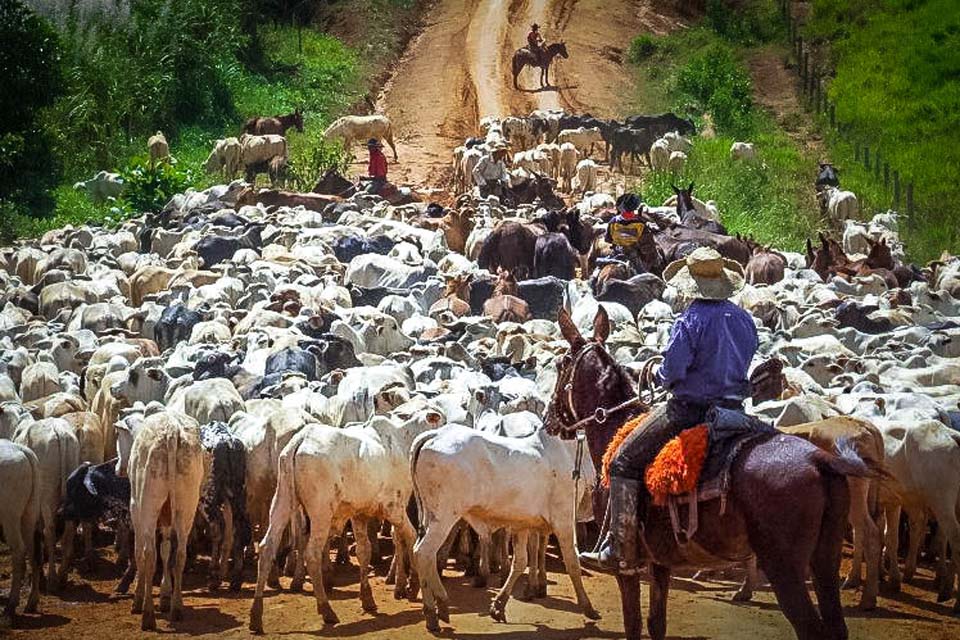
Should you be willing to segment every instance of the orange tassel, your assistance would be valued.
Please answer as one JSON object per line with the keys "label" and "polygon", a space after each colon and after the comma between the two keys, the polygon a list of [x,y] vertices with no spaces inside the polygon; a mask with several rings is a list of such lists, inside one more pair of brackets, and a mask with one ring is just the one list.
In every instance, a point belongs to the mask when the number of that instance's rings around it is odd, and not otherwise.
{"label": "orange tassel", "polygon": [[606,449],[602,459],[601,484],[608,489],[610,480],[609,469],[611,464],[623,443],[627,438],[646,418],[646,414],[643,414],[638,417],[628,421],[618,430]]}
{"label": "orange tassel", "polygon": [[705,424],[682,431],[677,437],[668,442],[645,471],[645,482],[656,506],[663,506],[670,495],[681,495],[692,491],[696,488],[707,452],[709,443],[708,429]]}

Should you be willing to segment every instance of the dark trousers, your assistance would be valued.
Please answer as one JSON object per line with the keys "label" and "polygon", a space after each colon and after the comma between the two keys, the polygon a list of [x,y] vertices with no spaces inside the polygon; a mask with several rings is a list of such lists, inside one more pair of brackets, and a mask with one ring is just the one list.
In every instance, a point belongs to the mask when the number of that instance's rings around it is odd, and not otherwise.
{"label": "dark trousers", "polygon": [[[734,401],[725,401],[709,404],[695,404],[671,397],[666,403],[655,408],[640,427],[633,431],[622,444],[610,467],[610,475],[633,480],[643,480],[646,468],[669,441],[685,430],[705,422],[706,414],[713,405],[735,410],[742,410],[742,403]],[[645,494],[645,486],[641,489]]]}
{"label": "dark trousers", "polygon": [[386,184],[387,180],[386,177],[376,177],[371,179],[364,189],[365,193],[372,195],[378,195]]}
{"label": "dark trousers", "polygon": [[504,199],[504,189],[503,184],[499,181],[488,181],[487,183],[479,187],[480,197],[482,198],[486,198],[491,195],[498,197],[502,202]]}

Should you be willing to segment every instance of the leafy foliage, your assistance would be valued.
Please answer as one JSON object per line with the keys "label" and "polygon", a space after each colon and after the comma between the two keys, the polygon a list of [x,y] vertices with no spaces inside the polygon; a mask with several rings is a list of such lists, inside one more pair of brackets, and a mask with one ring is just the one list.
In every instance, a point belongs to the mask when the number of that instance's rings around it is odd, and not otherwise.
{"label": "leafy foliage", "polygon": [[744,2],[738,2],[738,10],[734,10],[726,0],[707,0],[705,20],[706,25],[722,38],[733,43],[748,46],[769,42],[782,35],[783,28],[777,4],[774,0],[748,0]]}
{"label": "leafy foliage", "polygon": [[710,112],[719,129],[741,134],[748,133],[751,127],[752,99],[752,88],[749,74],[735,58],[729,46],[714,44],[695,57],[679,70],[675,82],[675,91],[685,111]]}
{"label": "leafy foliage", "polygon": [[121,173],[124,183],[124,192],[122,196],[123,208],[132,212],[150,212],[159,210],[169,201],[172,196],[185,190],[193,182],[192,173],[189,169],[180,168],[177,164],[161,162],[151,167],[146,158],[141,157],[133,160]]}
{"label": "leafy foliage", "polygon": [[3,89],[0,93],[0,198],[41,211],[48,211],[53,203],[47,192],[59,179],[60,169],[52,151],[51,141],[39,127],[37,113],[52,103],[62,89],[62,77],[60,71],[60,45],[54,29],[47,21],[32,13],[18,0],[9,0],[0,4],[0,73],[3,80]]}
{"label": "leafy foliage", "polygon": [[642,34],[635,37],[630,44],[627,55],[627,60],[633,64],[637,64],[653,55],[657,49],[657,43],[652,36],[646,34]]}

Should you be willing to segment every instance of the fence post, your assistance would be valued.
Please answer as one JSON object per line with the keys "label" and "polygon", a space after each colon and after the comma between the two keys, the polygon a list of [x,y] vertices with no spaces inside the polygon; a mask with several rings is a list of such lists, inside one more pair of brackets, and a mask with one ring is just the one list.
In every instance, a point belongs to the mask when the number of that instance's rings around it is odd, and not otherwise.
{"label": "fence post", "polygon": [[893,173],[894,207],[895,210],[899,210],[900,204],[901,189],[900,184],[900,176],[898,171],[894,170]]}
{"label": "fence post", "polygon": [[864,148],[863,158],[865,167],[869,172],[870,166],[870,158],[869,145],[865,145]]}
{"label": "fence post", "polygon": [[906,207],[908,218],[912,218],[914,211],[914,197],[913,188],[914,186],[912,182],[906,184]]}
{"label": "fence post", "polygon": [[829,121],[831,127],[835,127],[836,123],[835,105],[833,103],[829,103]]}
{"label": "fence post", "polygon": [[889,190],[890,174],[890,167],[888,162],[884,162],[883,168],[883,172],[884,188]]}
{"label": "fence post", "polygon": [[879,182],[881,174],[881,157],[879,151],[875,152],[874,165],[874,171],[875,179]]}
{"label": "fence post", "polygon": [[855,162],[859,162],[861,157],[860,150],[860,146],[859,142],[855,142],[854,145],[854,150]]}
{"label": "fence post", "polygon": [[806,93],[809,76],[809,52],[805,51],[803,53],[802,75],[804,86],[804,92]]}

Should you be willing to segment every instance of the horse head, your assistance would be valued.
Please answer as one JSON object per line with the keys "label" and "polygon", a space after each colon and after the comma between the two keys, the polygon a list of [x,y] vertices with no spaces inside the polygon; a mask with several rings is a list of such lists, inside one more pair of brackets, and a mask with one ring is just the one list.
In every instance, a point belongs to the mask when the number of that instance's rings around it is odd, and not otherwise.
{"label": "horse head", "polygon": [[558,55],[565,59],[569,58],[568,50],[564,41],[559,42],[551,44],[548,48],[551,54],[551,57]]}
{"label": "horse head", "polygon": [[293,124],[296,128],[298,132],[303,133],[304,129],[304,121],[302,108],[299,107],[294,110],[293,116]]}

